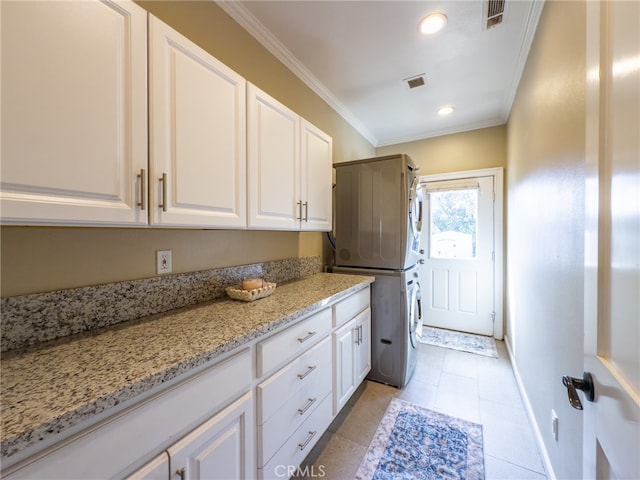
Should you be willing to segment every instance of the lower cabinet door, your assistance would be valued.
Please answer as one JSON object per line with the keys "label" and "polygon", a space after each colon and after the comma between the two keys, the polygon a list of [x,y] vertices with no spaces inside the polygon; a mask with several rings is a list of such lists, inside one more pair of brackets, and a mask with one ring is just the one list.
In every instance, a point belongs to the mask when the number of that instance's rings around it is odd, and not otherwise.
{"label": "lower cabinet door", "polygon": [[334,387],[333,391],[334,397],[334,415],[336,415],[353,393],[356,387],[354,375],[355,367],[354,363],[355,359],[355,343],[357,339],[356,330],[356,321],[352,320],[333,333],[334,339]]}
{"label": "lower cabinet door", "polygon": [[231,479],[238,480],[251,479],[255,477],[253,399],[250,391],[168,449],[170,468],[170,479],[175,480],[226,480]]}
{"label": "lower cabinet door", "polygon": [[356,388],[364,379],[371,369],[371,310],[368,308],[359,314],[356,321],[357,323],[356,331],[358,332],[358,341],[356,345],[355,362],[355,384]]}

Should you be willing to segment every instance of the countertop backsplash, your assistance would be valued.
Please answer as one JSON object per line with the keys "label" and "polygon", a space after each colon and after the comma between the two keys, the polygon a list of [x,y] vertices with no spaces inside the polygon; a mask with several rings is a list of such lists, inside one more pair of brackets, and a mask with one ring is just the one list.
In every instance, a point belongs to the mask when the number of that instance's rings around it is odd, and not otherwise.
{"label": "countertop backsplash", "polygon": [[322,271],[321,257],[292,258],[247,265],[220,268],[188,273],[160,276],[144,279],[4,298],[0,300],[0,308],[2,313],[1,332],[1,351],[4,352],[136,319],[211,300],[225,296],[225,287],[237,284],[245,277],[264,277],[268,282],[282,283],[307,277]]}

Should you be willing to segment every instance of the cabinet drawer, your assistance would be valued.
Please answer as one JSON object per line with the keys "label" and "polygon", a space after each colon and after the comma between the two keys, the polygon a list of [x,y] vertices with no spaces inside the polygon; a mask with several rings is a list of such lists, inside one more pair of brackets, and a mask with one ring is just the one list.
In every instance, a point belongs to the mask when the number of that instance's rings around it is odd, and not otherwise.
{"label": "cabinet drawer", "polygon": [[370,288],[368,287],[353,294],[347,298],[337,303],[333,306],[334,320],[334,327],[337,327],[349,320],[369,306],[370,302]]}
{"label": "cabinet drawer", "polygon": [[291,436],[264,467],[258,470],[258,478],[265,480],[270,479],[281,479],[290,477],[293,472],[287,470],[287,468],[297,467],[309,453],[326,430],[331,422],[332,418],[331,411],[331,394],[323,399],[321,403],[310,416]]}
{"label": "cabinet drawer", "polygon": [[273,336],[257,344],[257,374],[259,378],[266,373],[281,365],[287,360],[298,355],[311,346],[324,336],[331,328],[332,314],[331,309],[327,308]]}
{"label": "cabinet drawer", "polygon": [[318,376],[304,387],[299,389],[259,428],[259,465],[264,465],[285,441],[305,420],[311,416],[322,400],[331,392],[332,380],[332,369],[327,366],[320,371]]}
{"label": "cabinet drawer", "polygon": [[266,421],[292,396],[299,390],[314,382],[326,372],[331,370],[332,357],[331,339],[329,335],[324,340],[287,366],[282,369],[257,386],[258,409],[257,416],[258,424],[262,425]]}

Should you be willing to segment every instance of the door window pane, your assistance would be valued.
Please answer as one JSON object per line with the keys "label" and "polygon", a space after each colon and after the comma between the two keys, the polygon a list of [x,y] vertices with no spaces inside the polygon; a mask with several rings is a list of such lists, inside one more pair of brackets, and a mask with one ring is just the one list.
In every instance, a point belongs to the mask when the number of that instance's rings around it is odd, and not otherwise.
{"label": "door window pane", "polygon": [[477,219],[478,199],[478,189],[471,190],[458,190],[429,192],[430,208],[430,258],[455,258],[460,259],[475,258],[476,252]]}

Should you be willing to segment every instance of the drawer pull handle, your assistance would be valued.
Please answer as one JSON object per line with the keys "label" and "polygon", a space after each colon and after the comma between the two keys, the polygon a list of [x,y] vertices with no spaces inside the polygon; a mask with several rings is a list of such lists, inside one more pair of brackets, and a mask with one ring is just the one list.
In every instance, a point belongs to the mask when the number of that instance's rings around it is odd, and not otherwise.
{"label": "drawer pull handle", "polygon": [[316,402],[316,398],[309,398],[307,404],[303,407],[299,409],[298,410],[299,414],[302,415]]}
{"label": "drawer pull handle", "polygon": [[298,445],[301,451],[304,450],[309,443],[313,438],[316,435],[317,431],[310,431],[308,436],[303,443]]}
{"label": "drawer pull handle", "polygon": [[309,333],[305,336],[301,338],[299,336],[298,340],[301,344],[302,343],[309,339],[317,333],[318,332],[315,331],[311,332],[307,332]]}
{"label": "drawer pull handle", "polygon": [[316,366],[314,365],[310,365],[305,373],[297,375],[300,380],[304,379],[307,375],[309,375],[312,371],[316,369]]}
{"label": "drawer pull handle", "polygon": [[185,480],[185,474],[186,472],[184,467],[176,471],[176,475],[178,475],[181,480]]}

